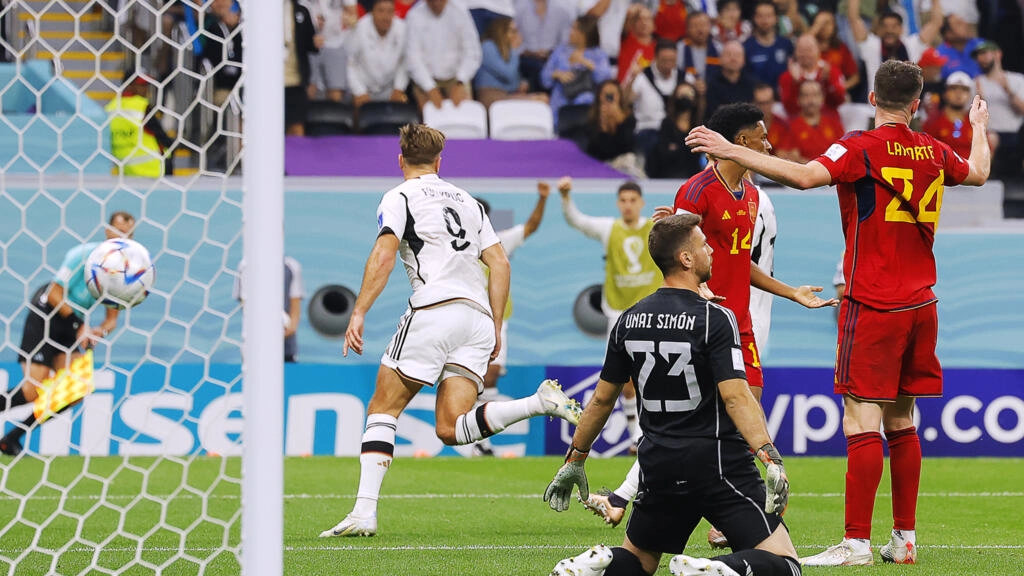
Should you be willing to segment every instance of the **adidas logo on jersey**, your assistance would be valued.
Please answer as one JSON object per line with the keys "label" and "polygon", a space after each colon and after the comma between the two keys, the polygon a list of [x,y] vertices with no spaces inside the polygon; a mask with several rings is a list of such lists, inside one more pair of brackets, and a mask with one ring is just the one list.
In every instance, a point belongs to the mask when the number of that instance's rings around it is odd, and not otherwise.
{"label": "adidas logo on jersey", "polygon": [[732,218],[727,209],[723,214],[722,219],[723,220],[729,220]]}

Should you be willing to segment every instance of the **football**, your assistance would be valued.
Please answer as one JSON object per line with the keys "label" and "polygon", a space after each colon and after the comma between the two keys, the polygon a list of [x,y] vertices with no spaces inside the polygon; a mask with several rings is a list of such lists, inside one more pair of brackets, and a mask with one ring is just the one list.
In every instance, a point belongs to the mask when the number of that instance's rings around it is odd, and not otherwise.
{"label": "football", "polygon": [[91,295],[106,306],[120,309],[134,307],[146,299],[155,282],[155,270],[148,251],[143,245],[133,240],[117,238],[107,240],[98,245],[89,255],[84,270],[87,287]]}

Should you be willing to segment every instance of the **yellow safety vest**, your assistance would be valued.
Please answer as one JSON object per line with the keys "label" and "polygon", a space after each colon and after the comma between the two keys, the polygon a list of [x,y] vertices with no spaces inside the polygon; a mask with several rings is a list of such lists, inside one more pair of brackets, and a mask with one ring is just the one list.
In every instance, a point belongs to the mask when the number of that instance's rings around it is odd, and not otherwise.
{"label": "yellow safety vest", "polygon": [[148,99],[140,95],[122,97],[117,97],[106,106],[106,110],[111,117],[110,127],[111,135],[111,152],[120,162],[120,166],[115,166],[115,172],[131,176],[140,176],[157,178],[163,175],[164,163],[161,151],[155,136],[144,131],[145,117],[149,104]]}
{"label": "yellow safety vest", "polygon": [[606,263],[606,278],[604,286],[604,298],[610,308],[620,311],[627,309],[643,298],[657,290],[663,284],[663,276],[653,261],[648,251],[648,238],[655,221],[648,219],[639,229],[628,229],[622,219],[617,219],[613,225],[608,241]]}

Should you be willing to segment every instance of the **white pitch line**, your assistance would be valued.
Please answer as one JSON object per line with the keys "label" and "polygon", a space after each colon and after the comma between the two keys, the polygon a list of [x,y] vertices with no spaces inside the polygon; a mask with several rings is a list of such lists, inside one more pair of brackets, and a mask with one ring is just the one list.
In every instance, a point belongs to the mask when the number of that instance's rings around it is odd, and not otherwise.
{"label": "white pitch line", "polygon": [[[574,550],[583,548],[586,544],[565,544],[563,545],[455,545],[407,546],[287,546],[282,549],[286,552],[306,553],[311,552],[375,552],[390,551],[397,552],[410,551],[414,552],[431,551],[488,551],[557,550]],[[145,547],[140,549],[131,547],[103,548],[79,547],[62,550],[36,548],[31,551],[47,554],[78,554],[83,553],[94,554],[97,550],[103,553],[177,553],[216,552],[232,549],[217,547]],[[1024,545],[922,545],[918,548],[938,550],[1024,550]],[[0,549],[0,555],[21,554],[25,549]],[[819,549],[827,547],[827,544],[797,545],[798,549]]]}
{"label": "white pitch line", "polygon": [[[207,498],[211,500],[236,500],[241,497],[236,494],[217,495],[199,495],[191,493],[182,493],[177,495],[159,494],[126,494],[90,495],[44,496],[34,495],[29,498],[34,501],[79,500],[95,501],[100,500],[128,500],[137,499],[182,500]],[[421,494],[382,494],[381,499],[400,499],[420,500],[443,499],[542,499],[542,494],[484,493],[475,494],[457,493],[446,494],[425,493]],[[1015,498],[1024,497],[1024,492],[921,492],[918,497],[953,498]],[[341,500],[356,499],[356,494],[284,494],[286,500]],[[795,492],[790,494],[791,498],[832,498],[845,497],[844,493],[835,492],[819,493],[799,493]],[[24,498],[22,494],[0,494],[12,498]],[[876,497],[891,498],[891,493],[878,493]]]}

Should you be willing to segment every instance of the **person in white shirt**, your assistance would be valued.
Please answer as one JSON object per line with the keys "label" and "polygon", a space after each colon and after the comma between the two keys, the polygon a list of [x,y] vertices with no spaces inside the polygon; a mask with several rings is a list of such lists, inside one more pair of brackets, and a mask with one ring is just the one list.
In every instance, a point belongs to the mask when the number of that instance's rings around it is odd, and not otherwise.
{"label": "person in white shirt", "polygon": [[598,27],[600,39],[600,47],[612,60],[617,59],[620,50],[624,26],[628,10],[631,4],[631,0],[578,0],[578,16],[588,15],[598,18]]}
{"label": "person in white shirt", "polygon": [[328,99],[341,103],[347,84],[346,59],[345,46],[351,31],[358,19],[355,0],[320,0],[311,4],[311,11],[322,39],[322,45],[319,52],[310,55],[311,75],[309,90],[309,98],[314,100],[322,89]]}
{"label": "person in white shirt", "polygon": [[1020,131],[1024,121],[1024,75],[1002,69],[1002,51],[994,41],[984,41],[972,51],[972,57],[976,59],[982,72],[976,79],[979,94],[987,101],[990,115],[990,131],[995,133],[998,144],[994,149],[993,160],[993,172],[1001,176],[1013,177],[1022,174],[1022,156],[1024,156],[1024,146],[1021,142]]}
{"label": "person in white shirt", "polygon": [[[509,261],[481,205],[467,192],[439,178],[438,173],[445,138],[441,132],[421,124],[408,124],[401,129],[399,164],[406,181],[384,194],[377,211],[378,236],[366,264],[362,285],[346,331],[343,355],[364,353],[364,318],[387,284],[399,252],[413,290],[408,307],[382,358],[374,393],[368,405],[360,459],[360,478],[355,507],[342,521],[319,536],[368,536],[377,533],[377,504],[383,479],[393,459],[398,417],[423,386],[434,387],[438,381],[435,411],[437,436],[445,445],[466,445],[486,438],[521,420],[540,415],[557,416],[577,425],[581,410],[578,402],[569,399],[554,380],[544,380],[533,395],[512,401],[490,402],[474,408],[489,362],[497,356],[510,279]],[[485,276],[481,262],[489,269],[489,281]]]}
{"label": "person in white shirt", "polygon": [[[524,245],[526,239],[538,229],[542,221],[547,199],[550,192],[550,185],[545,182],[537,182],[538,198],[533,210],[525,223],[517,225],[496,232],[501,244],[510,259],[516,250]],[[497,385],[499,378],[507,373],[506,369],[509,345],[507,333],[508,324],[513,312],[512,299],[510,295],[504,311],[504,320],[499,341],[500,349],[497,355],[491,362],[484,377],[484,387],[477,404],[495,401],[498,397]],[[494,456],[489,439],[485,438],[473,445],[473,455]],[[486,215],[490,218],[490,204],[482,199],[478,199]]]}
{"label": "person in white shirt", "polygon": [[472,19],[477,30],[478,36],[482,37],[487,30],[493,20],[499,17],[506,16],[511,18],[515,18],[515,10],[513,0],[462,0],[463,5],[469,10]]}
{"label": "person in white shirt", "polygon": [[684,80],[684,75],[677,67],[677,43],[661,39],[656,44],[654,60],[652,64],[636,75],[629,87],[627,98],[631,98],[636,121],[637,139],[637,148],[646,157],[657,143],[658,132],[666,115],[667,104],[674,95],[676,89]]}
{"label": "person in white shirt", "polygon": [[[777,224],[774,206],[769,197],[762,188],[758,187],[759,197],[758,213],[755,225],[751,253],[751,261],[768,275],[774,277],[774,249],[777,233]],[[757,347],[762,357],[768,348],[771,323],[771,315],[773,300],[773,295],[757,288],[752,285],[749,308]]]}
{"label": "person in white shirt", "polygon": [[471,98],[471,82],[482,62],[482,51],[478,33],[467,9],[459,1],[441,0],[423,0],[412,7],[406,16],[408,35],[406,54],[406,65],[415,86],[415,95],[420,108],[428,101],[440,109],[444,98],[450,98],[456,106],[464,100]]}
{"label": "person in white shirt", "polygon": [[568,6],[567,0],[516,0],[515,5],[516,14],[515,20],[523,38],[522,52],[520,56],[520,68],[523,78],[529,82],[531,91],[541,91],[540,74],[548,58],[557,46],[568,43],[569,32],[575,19],[575,11]]}
{"label": "person in white shirt", "polygon": [[369,101],[384,101],[405,102],[409,79],[405,64],[406,34],[406,23],[400,19],[395,18],[394,0],[375,0],[372,11],[360,19],[348,44],[348,81],[354,104],[356,108]]}
{"label": "person in white shirt", "polygon": [[903,18],[899,13],[890,11],[880,15],[877,35],[869,31],[864,21],[859,17],[861,0],[849,0],[847,7],[847,15],[852,33],[857,45],[860,57],[865,63],[867,82],[867,89],[869,93],[874,90],[874,77],[882,62],[893,58],[917,63],[927,48],[936,42],[943,19],[941,2],[934,2],[930,20],[915,34],[906,34]]}

